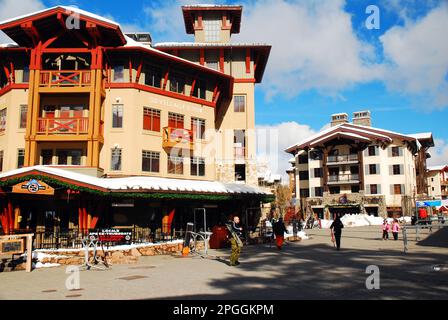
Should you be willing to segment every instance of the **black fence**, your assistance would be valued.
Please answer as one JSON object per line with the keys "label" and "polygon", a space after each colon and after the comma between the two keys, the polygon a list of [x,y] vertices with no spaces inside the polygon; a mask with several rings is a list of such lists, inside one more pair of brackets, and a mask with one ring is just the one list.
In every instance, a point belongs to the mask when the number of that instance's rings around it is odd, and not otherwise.
{"label": "black fence", "polygon": [[[42,231],[22,230],[16,230],[14,234],[25,233],[34,233],[33,242],[33,249],[78,249],[83,247],[82,240],[90,237],[91,236],[96,236],[105,229],[91,229],[87,230],[73,229],[68,229],[52,228],[54,229]],[[126,227],[112,228],[110,229],[118,230],[122,233],[129,234],[129,238],[119,241],[103,241],[103,245],[106,247],[122,244],[139,243],[160,243],[184,238],[185,232],[181,230],[170,230],[164,227],[156,229],[134,226]]]}

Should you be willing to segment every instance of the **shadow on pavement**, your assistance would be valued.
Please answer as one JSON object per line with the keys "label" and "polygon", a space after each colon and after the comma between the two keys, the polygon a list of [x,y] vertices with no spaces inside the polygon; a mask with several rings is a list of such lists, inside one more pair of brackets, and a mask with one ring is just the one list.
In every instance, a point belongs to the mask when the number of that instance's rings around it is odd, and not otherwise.
{"label": "shadow on pavement", "polygon": [[423,240],[417,242],[417,245],[424,246],[426,246],[448,248],[448,227],[444,227],[431,234]]}
{"label": "shadow on pavement", "polygon": [[[311,245],[301,245],[291,244],[279,252],[267,246],[248,246],[244,248],[241,258],[241,264],[237,267],[229,267],[229,272],[223,273],[221,278],[209,280],[208,284],[217,289],[226,289],[226,294],[214,294],[212,289],[209,294],[187,295],[176,297],[164,297],[168,299],[259,299],[263,300],[292,299],[448,299],[448,270],[435,272],[432,266],[447,262],[447,255],[431,253],[405,253],[394,250],[370,250],[344,249],[337,251],[330,245],[319,244]],[[366,290],[366,279],[371,274],[366,274],[366,267],[373,264],[378,266],[380,270],[380,290]]]}

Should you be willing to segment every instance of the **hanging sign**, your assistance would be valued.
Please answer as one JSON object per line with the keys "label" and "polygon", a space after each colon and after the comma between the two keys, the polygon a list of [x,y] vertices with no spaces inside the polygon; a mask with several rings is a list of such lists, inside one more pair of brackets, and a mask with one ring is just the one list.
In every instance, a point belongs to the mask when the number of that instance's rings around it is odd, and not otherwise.
{"label": "hanging sign", "polygon": [[32,179],[27,182],[22,182],[13,186],[12,191],[14,193],[28,194],[45,195],[54,195],[54,188],[51,187],[47,184],[39,180],[33,179]]}

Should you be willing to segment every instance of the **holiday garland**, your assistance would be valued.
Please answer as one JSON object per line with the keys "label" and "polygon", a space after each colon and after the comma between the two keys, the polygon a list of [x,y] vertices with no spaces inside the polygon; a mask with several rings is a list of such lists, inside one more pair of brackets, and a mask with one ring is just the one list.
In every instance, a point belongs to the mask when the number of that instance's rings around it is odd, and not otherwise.
{"label": "holiday garland", "polygon": [[[247,195],[205,194],[179,193],[147,192],[121,192],[103,191],[77,185],[46,176],[40,175],[28,175],[17,178],[13,178],[1,181],[0,182],[0,187],[4,187],[14,185],[32,179],[40,180],[50,185],[55,185],[76,191],[87,193],[100,196],[109,196],[115,198],[131,198],[150,199],[173,200],[204,200],[217,201],[240,200],[247,197]],[[264,203],[272,202],[276,197],[273,195],[266,195],[259,194],[255,195],[249,195],[253,198],[255,198]]]}

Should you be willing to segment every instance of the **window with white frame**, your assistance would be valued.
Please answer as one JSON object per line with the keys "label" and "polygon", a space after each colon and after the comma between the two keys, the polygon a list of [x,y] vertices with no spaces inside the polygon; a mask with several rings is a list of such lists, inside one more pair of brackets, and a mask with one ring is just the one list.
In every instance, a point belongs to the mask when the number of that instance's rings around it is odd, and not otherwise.
{"label": "window with white frame", "polygon": [[118,171],[122,170],[121,169],[122,155],[122,149],[118,148],[115,148],[111,150],[111,170]]}
{"label": "window with white frame", "polygon": [[204,20],[203,23],[205,34],[205,41],[208,42],[219,42],[220,40],[221,26],[221,20],[215,19],[213,20]]}
{"label": "window with white frame", "polygon": [[0,110],[0,132],[4,132],[6,129],[7,112],[7,108],[3,108],[5,109]]}

